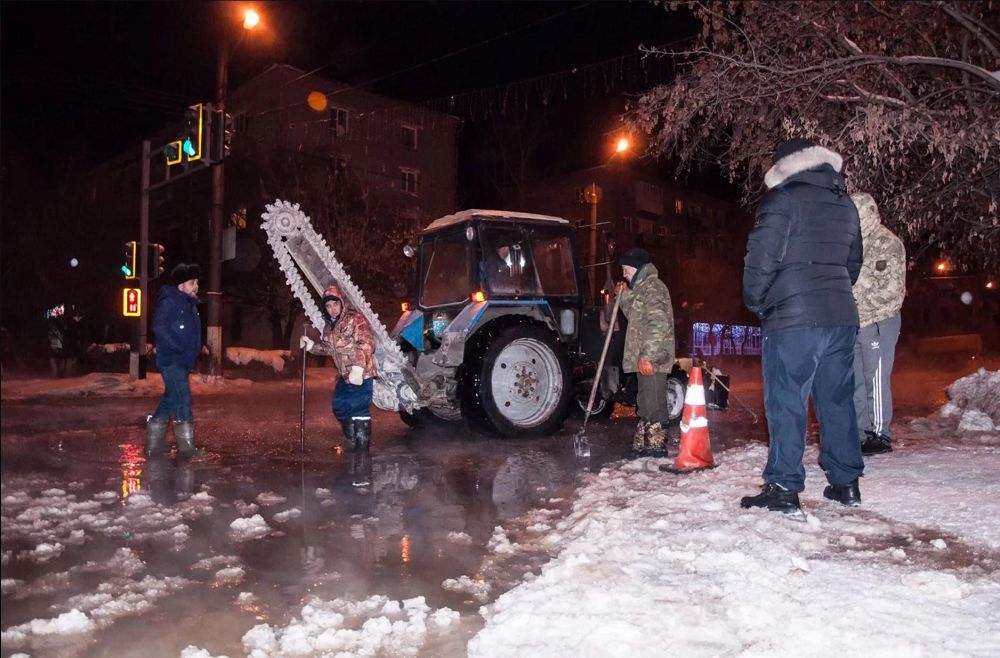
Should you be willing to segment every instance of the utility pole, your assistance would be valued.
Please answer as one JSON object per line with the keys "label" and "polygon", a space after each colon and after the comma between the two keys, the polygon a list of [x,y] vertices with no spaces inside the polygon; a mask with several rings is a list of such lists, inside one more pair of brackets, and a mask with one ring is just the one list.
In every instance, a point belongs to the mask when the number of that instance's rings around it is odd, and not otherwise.
{"label": "utility pole", "polygon": [[[209,375],[222,377],[222,357],[221,297],[222,293],[221,278],[221,249],[224,214],[224,165],[221,159],[212,165],[212,193],[210,222],[209,289],[206,293],[208,298],[207,344],[210,356]],[[224,38],[219,41],[217,54],[216,89],[214,110],[225,112],[228,64],[228,40]]]}
{"label": "utility pole", "polygon": [[144,140],[142,144],[140,230],[139,252],[141,256],[139,269],[140,283],[140,310],[138,338],[138,359],[137,370],[135,374],[137,379],[145,379],[147,370],[148,319],[151,311],[151,306],[148,296],[149,264],[149,206],[150,184],[150,158],[151,144],[149,140]]}
{"label": "utility pole", "polygon": [[585,188],[585,201],[590,204],[591,209],[590,216],[590,229],[591,233],[590,238],[590,256],[589,279],[590,293],[592,297],[592,302],[598,299],[596,284],[596,267],[598,263],[598,252],[597,208],[602,195],[602,189],[594,182],[593,182]]}

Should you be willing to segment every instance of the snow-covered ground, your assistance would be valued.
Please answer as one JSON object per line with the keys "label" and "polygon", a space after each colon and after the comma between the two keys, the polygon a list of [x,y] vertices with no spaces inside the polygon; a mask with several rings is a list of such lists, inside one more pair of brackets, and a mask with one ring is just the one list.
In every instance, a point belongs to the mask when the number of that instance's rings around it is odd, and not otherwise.
{"label": "snow-covered ground", "polygon": [[[470,657],[528,656],[1000,656],[1000,439],[997,401],[1000,397],[1000,375],[982,371],[956,382],[949,390],[952,400],[938,415],[897,430],[896,453],[868,459],[862,486],[863,508],[847,509],[822,498],[823,478],[814,444],[807,452],[806,522],[799,522],[772,512],[740,510],[737,500],[755,489],[767,454],[764,445],[726,451],[715,470],[680,477],[658,472],[656,460],[641,460],[605,469],[582,487],[571,514],[540,539],[560,548],[538,576],[509,591],[482,611],[488,624],[469,644]],[[963,418],[991,418],[968,430]]]}
{"label": "snow-covered ground", "polygon": [[[717,454],[718,469],[686,476],[668,475],[656,469],[664,460],[617,461],[598,473],[585,473],[568,516],[537,508],[496,528],[485,547],[496,566],[527,552],[552,555],[537,573],[479,609],[487,624],[466,646],[470,656],[999,656],[1000,651],[1000,450],[1000,375],[982,370],[950,386],[951,402],[931,417],[895,426],[894,453],[869,459],[862,485],[863,507],[848,510],[822,498],[823,479],[813,441],[807,452],[808,480],[802,499],[807,516],[804,523],[770,512],[740,510],[738,500],[758,487],[767,447],[755,443]],[[146,614],[177,591],[231,591],[232,610],[254,611],[256,594],[242,589],[249,567],[238,555],[242,548],[280,532],[300,508],[279,494],[262,490],[251,500],[220,500],[206,487],[170,504],[160,504],[145,491],[90,491],[85,483],[5,477],[2,490],[4,603],[17,605],[41,594],[68,592],[73,581],[93,583],[90,591],[66,596],[37,618],[2,629],[3,654],[54,655],[123,619]],[[438,647],[465,646],[463,617],[476,614],[428,604],[439,592],[401,600],[374,592],[362,599],[310,597],[267,623],[244,622],[240,655],[259,657],[458,655]],[[228,539],[197,555],[178,575],[152,574],[136,546],[155,544],[178,554],[192,542],[192,524],[225,514]],[[484,603],[497,594],[478,574],[457,574],[441,583],[441,591],[462,592]],[[66,555],[96,538],[122,538],[123,545],[102,559],[66,566]],[[181,651],[183,658],[208,658],[217,654],[203,641]],[[7,578],[7,566],[15,561],[33,565],[24,579]],[[471,542],[470,536],[454,532],[447,540],[456,544]],[[322,503],[332,493],[316,488],[313,496]]]}

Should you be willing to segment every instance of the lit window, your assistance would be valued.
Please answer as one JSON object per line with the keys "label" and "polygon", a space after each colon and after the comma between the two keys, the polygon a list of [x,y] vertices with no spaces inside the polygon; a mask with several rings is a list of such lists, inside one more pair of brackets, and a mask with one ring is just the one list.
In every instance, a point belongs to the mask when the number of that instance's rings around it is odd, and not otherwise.
{"label": "lit window", "polygon": [[401,169],[401,190],[406,193],[414,195],[417,195],[419,182],[419,171],[408,169]]}
{"label": "lit window", "polygon": [[349,111],[343,108],[330,107],[330,127],[335,133],[337,137],[341,137],[346,136],[349,132]]}
{"label": "lit window", "polygon": [[680,199],[675,199],[675,213],[678,215],[684,215],[684,202]]}

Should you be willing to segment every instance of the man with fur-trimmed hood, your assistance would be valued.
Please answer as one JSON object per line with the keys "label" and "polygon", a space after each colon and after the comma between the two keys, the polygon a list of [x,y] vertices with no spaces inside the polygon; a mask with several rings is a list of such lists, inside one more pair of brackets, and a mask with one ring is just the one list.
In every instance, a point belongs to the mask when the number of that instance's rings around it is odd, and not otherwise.
{"label": "man with fur-trimmed hood", "polygon": [[805,473],[802,463],[808,417],[808,398],[811,393],[820,426],[820,462],[829,482],[823,496],[850,507],[860,503],[858,480],[864,470],[853,403],[854,383],[853,357],[859,317],[851,289],[860,274],[862,259],[862,240],[858,212],[843,186],[841,155],[804,139],[792,139],[779,145],[764,180],[768,190],[758,207],[756,224],[749,237],[743,279],[743,302],[762,320],[762,354],[765,406],[770,438],[769,453],[760,494],[742,498],[741,505],[788,513],[800,512],[798,493],[804,489]]}
{"label": "man with fur-trimmed hood", "polygon": [[317,343],[304,334],[300,340],[300,347],[319,355],[332,356],[339,374],[332,400],[332,411],[342,426],[345,436],[345,446],[348,451],[359,451],[366,452],[369,448],[371,433],[370,405],[373,392],[373,378],[377,375],[374,355],[375,345],[371,327],[362,314],[346,305],[340,290],[334,286],[328,286],[324,291],[322,300],[324,317],[326,321],[321,340]]}
{"label": "man with fur-trimmed hood", "polygon": [[901,325],[900,311],[905,295],[906,257],[904,245],[896,235],[882,224],[877,205],[869,193],[851,195],[858,210],[864,244],[861,274],[852,288],[859,315],[859,328],[854,355],[855,386],[854,401],[859,426],[862,455],[873,455],[892,451],[889,426],[892,416],[891,374]]}

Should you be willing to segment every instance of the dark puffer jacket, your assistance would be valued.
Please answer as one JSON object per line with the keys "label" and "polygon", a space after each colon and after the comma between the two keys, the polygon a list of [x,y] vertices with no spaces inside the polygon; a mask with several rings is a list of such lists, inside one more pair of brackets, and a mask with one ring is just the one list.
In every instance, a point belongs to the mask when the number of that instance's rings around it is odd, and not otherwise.
{"label": "dark puffer jacket", "polygon": [[814,146],[779,159],[764,178],[769,189],[758,208],[756,224],[749,237],[743,280],[743,299],[748,308],[761,318],[764,332],[773,332],[799,327],[858,326],[858,313],[852,293],[852,285],[857,280],[862,264],[862,240],[857,210],[844,188],[843,178],[839,173],[842,161],[839,155],[822,147]]}
{"label": "dark puffer jacket", "polygon": [[153,327],[156,343],[156,362],[158,367],[182,366],[191,369],[194,365],[201,348],[201,324],[197,306],[198,300],[180,291],[175,286],[165,285],[159,292],[153,318]]}

